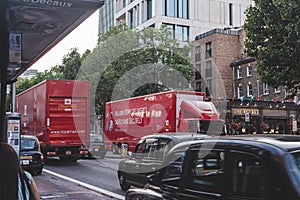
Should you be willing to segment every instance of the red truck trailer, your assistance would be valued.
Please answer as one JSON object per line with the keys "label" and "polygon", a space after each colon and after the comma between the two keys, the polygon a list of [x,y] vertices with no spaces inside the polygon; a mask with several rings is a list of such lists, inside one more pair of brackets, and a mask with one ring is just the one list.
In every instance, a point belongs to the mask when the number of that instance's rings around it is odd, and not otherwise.
{"label": "red truck trailer", "polygon": [[57,157],[64,161],[70,161],[74,162],[88,153],[87,150],[87,145],[89,144],[90,126],[90,95],[89,82],[85,81],[69,80],[46,80],[17,95],[17,112],[22,113],[22,134],[27,135],[34,135],[39,139],[41,146],[42,152],[46,158]]}
{"label": "red truck trailer", "polygon": [[219,120],[219,115],[213,103],[206,100],[205,93],[201,92],[185,91],[173,90],[170,91],[158,93],[121,100],[109,102],[106,102],[104,124],[104,132],[106,149],[118,153],[123,144],[128,144],[128,151],[133,151],[136,142],[143,136],[156,133],[192,132],[206,134],[222,134],[222,130],[224,126],[224,120]]}

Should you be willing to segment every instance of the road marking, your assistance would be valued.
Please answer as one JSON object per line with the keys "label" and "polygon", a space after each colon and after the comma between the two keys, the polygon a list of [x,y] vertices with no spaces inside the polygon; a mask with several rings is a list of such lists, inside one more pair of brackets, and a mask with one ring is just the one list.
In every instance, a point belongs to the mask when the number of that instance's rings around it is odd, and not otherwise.
{"label": "road marking", "polygon": [[43,172],[45,172],[49,174],[53,175],[66,180],[77,184],[92,190],[106,195],[112,197],[122,200],[126,199],[125,198],[125,197],[116,193],[111,192],[107,190],[102,189],[92,185],[76,180],[69,177],[67,177],[63,175],[56,173],[46,169],[43,169]]}

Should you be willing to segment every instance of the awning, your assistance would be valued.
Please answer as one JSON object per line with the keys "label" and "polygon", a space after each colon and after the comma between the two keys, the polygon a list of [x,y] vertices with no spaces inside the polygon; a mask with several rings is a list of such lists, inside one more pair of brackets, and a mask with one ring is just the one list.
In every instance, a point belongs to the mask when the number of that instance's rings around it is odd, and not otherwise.
{"label": "awning", "polygon": [[104,0],[8,0],[8,8],[6,13],[7,27],[10,34],[9,39],[10,43],[9,52],[9,62],[7,68],[7,83],[14,82],[17,78],[21,74],[55,45],[59,42],[98,9],[104,4]]}

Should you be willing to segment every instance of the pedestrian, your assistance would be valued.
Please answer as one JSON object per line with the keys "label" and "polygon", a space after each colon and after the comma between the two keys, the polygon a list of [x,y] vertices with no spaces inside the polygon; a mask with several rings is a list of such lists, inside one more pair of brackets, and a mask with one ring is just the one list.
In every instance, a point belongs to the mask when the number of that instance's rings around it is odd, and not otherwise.
{"label": "pedestrian", "polygon": [[37,188],[36,184],[33,178],[29,173],[24,171],[19,163],[19,159],[13,147],[6,143],[0,142],[0,200],[39,200],[40,198]]}

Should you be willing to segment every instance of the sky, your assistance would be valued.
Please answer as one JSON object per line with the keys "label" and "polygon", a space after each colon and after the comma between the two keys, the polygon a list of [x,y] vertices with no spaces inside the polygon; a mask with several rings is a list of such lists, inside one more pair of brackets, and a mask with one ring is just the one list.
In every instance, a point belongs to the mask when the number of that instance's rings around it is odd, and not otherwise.
{"label": "sky", "polygon": [[99,10],[94,13],[87,19],[75,29],[60,42],[57,44],[49,51],[29,68],[32,69],[36,69],[40,72],[47,70],[56,65],[62,63],[63,56],[69,52],[71,48],[77,47],[80,54],[82,55],[87,49],[92,50],[96,46],[98,38],[98,28],[99,14]]}

